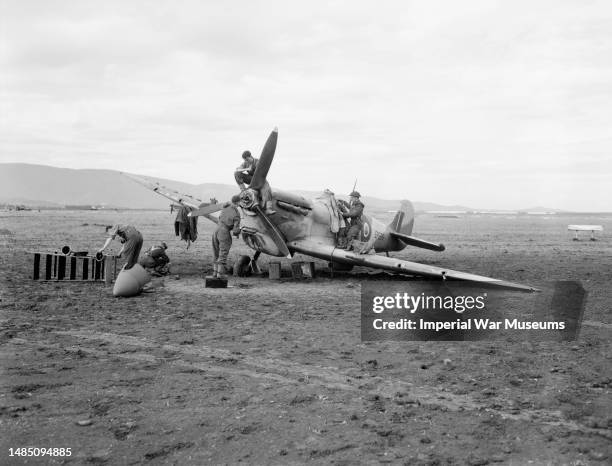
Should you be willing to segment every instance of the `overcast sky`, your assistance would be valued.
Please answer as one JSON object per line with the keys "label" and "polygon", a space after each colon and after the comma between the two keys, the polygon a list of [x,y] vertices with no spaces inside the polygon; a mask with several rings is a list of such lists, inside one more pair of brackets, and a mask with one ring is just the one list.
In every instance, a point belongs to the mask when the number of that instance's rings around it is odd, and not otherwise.
{"label": "overcast sky", "polygon": [[356,177],[362,194],[392,199],[405,198],[481,208],[523,208],[538,205],[563,209],[612,211],[612,1],[600,1],[375,1],[298,2],[282,1],[0,1],[0,162],[26,162],[73,168],[115,169],[190,182],[233,183],[233,172],[246,148],[258,156],[272,127],[279,127],[279,144],[268,179],[273,187],[350,192]]}

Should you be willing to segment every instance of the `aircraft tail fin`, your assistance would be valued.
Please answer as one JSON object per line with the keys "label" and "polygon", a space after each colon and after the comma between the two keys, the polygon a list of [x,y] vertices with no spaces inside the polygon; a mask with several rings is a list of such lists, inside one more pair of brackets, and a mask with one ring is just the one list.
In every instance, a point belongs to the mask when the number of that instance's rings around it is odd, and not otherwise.
{"label": "aircraft tail fin", "polygon": [[406,245],[410,245],[426,249],[438,251],[443,251],[445,248],[443,244],[431,242],[412,236],[415,215],[414,208],[411,202],[405,199],[401,204],[400,211],[399,209],[394,218],[387,228],[390,230],[390,236],[404,245],[401,249]]}
{"label": "aircraft tail fin", "polygon": [[401,204],[400,210],[398,210],[394,218],[389,225],[389,229],[392,231],[404,234],[405,235],[410,235],[412,232],[414,224],[414,208],[411,202],[407,200],[403,200]]}

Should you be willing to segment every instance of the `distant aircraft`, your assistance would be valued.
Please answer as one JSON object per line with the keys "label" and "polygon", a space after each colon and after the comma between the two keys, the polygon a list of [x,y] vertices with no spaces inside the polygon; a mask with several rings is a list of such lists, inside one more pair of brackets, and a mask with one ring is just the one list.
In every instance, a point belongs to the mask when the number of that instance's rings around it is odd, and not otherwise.
{"label": "distant aircraft", "polygon": [[[315,199],[308,199],[293,193],[276,190],[271,190],[271,208],[274,213],[267,213],[262,198],[262,190],[270,189],[266,179],[274,157],[278,135],[276,127],[267,139],[249,187],[240,193],[239,209],[241,213],[241,235],[246,244],[255,251],[253,258],[242,256],[235,262],[234,273],[241,276],[249,271],[258,272],[257,261],[261,253],[277,257],[291,258],[296,252],[328,261],[332,270],[350,271],[354,266],[370,267],[400,274],[422,276],[435,278],[464,280],[526,291],[535,291],[532,287],[494,278],[389,257],[389,252],[400,251],[409,245],[436,251],[443,251],[445,246],[412,236],[414,221],[414,210],[410,201],[404,201],[392,221],[387,225],[367,215],[362,215],[363,225],[359,239],[352,251],[338,248],[338,233],[344,222],[338,202],[332,192],[327,190]],[[194,208],[190,215],[203,216],[214,222],[219,222],[212,214],[222,209],[224,203],[201,205],[193,197],[169,191],[160,185],[141,178],[127,175],[139,183],[176,203]],[[385,252],[385,256],[375,254]]]}

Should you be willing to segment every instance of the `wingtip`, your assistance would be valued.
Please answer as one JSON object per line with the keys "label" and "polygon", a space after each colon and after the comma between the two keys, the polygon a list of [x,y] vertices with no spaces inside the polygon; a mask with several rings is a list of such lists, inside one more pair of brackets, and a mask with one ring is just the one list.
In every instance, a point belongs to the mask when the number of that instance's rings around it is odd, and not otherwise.
{"label": "wingtip", "polygon": [[278,128],[279,127],[275,126],[272,132],[278,133]]}

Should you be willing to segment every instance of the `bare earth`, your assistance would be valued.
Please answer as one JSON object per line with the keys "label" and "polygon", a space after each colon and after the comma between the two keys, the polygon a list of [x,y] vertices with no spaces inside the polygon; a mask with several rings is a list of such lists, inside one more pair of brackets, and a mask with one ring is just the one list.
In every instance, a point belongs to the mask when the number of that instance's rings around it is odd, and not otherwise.
{"label": "bare earth", "polygon": [[[537,343],[509,341],[361,343],[360,338],[360,282],[397,280],[386,274],[369,275],[366,270],[329,277],[322,262],[317,262],[319,277],[309,281],[233,278],[228,289],[204,289],[203,276],[211,270],[210,223],[200,220],[200,237],[189,251],[172,235],[173,216],[166,212],[42,212],[0,212],[1,376],[0,422],[2,432],[0,464],[237,464],[528,464],[608,465],[612,460],[612,355],[611,348],[612,218],[467,217],[458,219],[423,216],[416,219],[415,235],[448,245],[443,253],[408,248],[397,256],[540,287],[555,280],[580,280],[589,294],[578,341]],[[154,290],[134,298],[113,298],[110,288],[101,283],[44,283],[31,281],[33,251],[54,252],[66,244],[77,250],[93,251],[104,242],[104,224],[133,223],[145,235],[145,249],[157,241],[167,240],[173,276],[154,279]],[[71,457],[9,457],[9,447],[70,447]],[[569,223],[595,223],[605,225],[599,241],[572,242]],[[239,240],[231,253],[232,257],[252,252]],[[518,306],[529,294],[515,293]]]}

